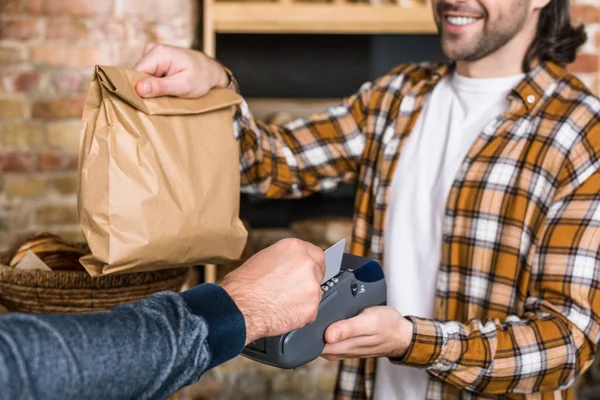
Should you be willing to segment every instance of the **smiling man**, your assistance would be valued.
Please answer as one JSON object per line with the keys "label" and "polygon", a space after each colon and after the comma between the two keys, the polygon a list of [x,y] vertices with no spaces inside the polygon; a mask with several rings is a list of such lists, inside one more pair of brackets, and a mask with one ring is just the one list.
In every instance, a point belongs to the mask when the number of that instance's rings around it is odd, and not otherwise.
{"label": "smiling man", "polygon": [[[337,399],[473,399],[501,395],[539,399],[571,398],[572,383],[591,365],[600,336],[600,101],[575,77],[564,70],[586,39],[583,29],[571,27],[568,0],[432,0],[444,54],[452,61],[445,65],[401,65],[373,82],[368,82],[339,105],[323,113],[282,126],[266,125],[255,120],[243,102],[233,120],[240,147],[243,190],[269,197],[297,197],[328,190],[344,182],[357,184],[352,253],[382,260],[386,274],[388,306],[368,309],[354,318],[331,325],[326,332],[325,358],[342,360],[336,393]],[[151,44],[136,68],[154,75],[138,84],[137,89],[142,96],[201,96],[215,86],[240,90],[231,72],[200,52]]]}

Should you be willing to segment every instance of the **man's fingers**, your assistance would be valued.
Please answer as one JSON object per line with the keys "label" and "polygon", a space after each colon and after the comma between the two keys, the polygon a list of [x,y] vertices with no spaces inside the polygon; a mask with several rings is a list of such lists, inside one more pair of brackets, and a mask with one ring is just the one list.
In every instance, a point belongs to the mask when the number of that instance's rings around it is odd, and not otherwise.
{"label": "man's fingers", "polygon": [[136,86],[136,90],[141,97],[150,98],[168,95],[173,96],[184,97],[187,93],[188,87],[183,82],[179,74],[174,75],[161,78],[152,77],[141,80]]}
{"label": "man's fingers", "polygon": [[336,322],[330,325],[325,332],[325,339],[327,343],[332,344],[346,340],[353,337],[357,337],[373,335],[376,329],[373,321],[370,315],[366,314],[360,314],[355,317],[349,319]]}
{"label": "man's fingers", "polygon": [[380,344],[379,339],[375,336],[361,336],[359,337],[352,337],[346,340],[333,344],[326,344],[322,353],[322,356],[327,357],[334,357],[345,358],[364,355],[367,354]]}
{"label": "man's fingers", "polygon": [[165,75],[168,71],[171,63],[170,58],[165,56],[164,52],[159,51],[162,48],[157,45],[151,48],[133,68],[133,69],[158,77]]}

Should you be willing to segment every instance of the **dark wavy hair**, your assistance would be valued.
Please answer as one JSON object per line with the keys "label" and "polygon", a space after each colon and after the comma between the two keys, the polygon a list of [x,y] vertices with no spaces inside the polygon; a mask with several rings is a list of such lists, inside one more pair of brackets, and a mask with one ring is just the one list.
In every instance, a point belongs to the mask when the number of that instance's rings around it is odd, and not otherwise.
{"label": "dark wavy hair", "polygon": [[523,68],[524,72],[528,72],[536,60],[540,62],[552,61],[563,66],[565,66],[575,60],[578,48],[587,41],[587,36],[583,24],[575,27],[571,24],[570,11],[570,0],[550,0],[546,7],[542,9],[538,23],[536,35],[527,52],[523,61]]}

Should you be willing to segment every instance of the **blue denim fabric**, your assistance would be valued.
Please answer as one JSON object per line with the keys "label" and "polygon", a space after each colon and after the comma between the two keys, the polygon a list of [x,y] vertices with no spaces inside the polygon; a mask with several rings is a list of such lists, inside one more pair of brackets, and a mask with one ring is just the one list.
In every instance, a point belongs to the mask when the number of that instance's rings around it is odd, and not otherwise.
{"label": "blue denim fabric", "polygon": [[0,316],[0,399],[16,400],[21,399],[163,399],[183,387],[197,381],[204,371],[238,355],[244,346],[246,333],[244,318],[231,298],[218,285],[204,284],[181,294],[163,292],[137,303],[120,306],[109,312],[54,315],[7,314]]}

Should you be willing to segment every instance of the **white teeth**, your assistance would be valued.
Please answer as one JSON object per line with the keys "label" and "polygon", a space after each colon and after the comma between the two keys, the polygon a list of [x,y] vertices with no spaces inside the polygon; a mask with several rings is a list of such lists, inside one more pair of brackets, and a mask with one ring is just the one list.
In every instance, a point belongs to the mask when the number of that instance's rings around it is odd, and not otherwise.
{"label": "white teeth", "polygon": [[458,26],[462,26],[467,25],[473,23],[477,19],[470,17],[462,17],[446,16],[446,19],[450,24]]}

